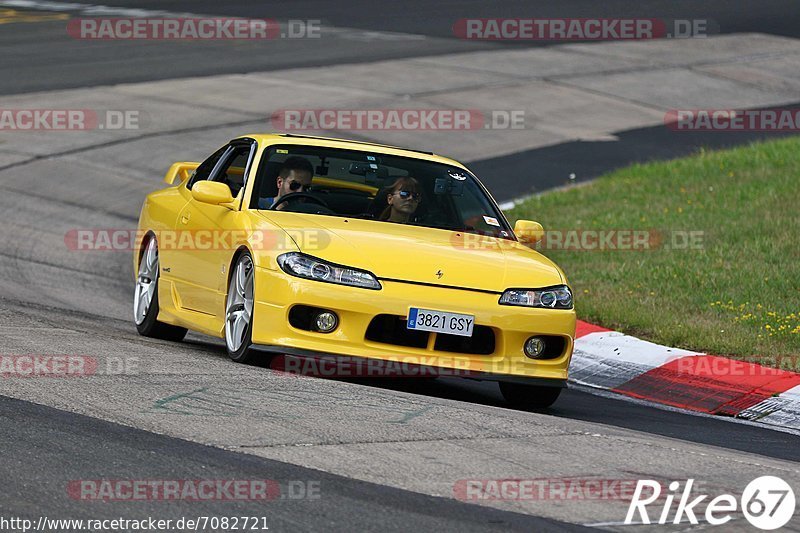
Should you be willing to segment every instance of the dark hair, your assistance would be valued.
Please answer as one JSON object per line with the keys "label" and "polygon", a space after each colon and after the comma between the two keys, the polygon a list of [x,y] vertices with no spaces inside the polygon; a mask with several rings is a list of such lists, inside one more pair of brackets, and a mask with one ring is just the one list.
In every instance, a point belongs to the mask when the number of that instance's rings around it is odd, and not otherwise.
{"label": "dark hair", "polygon": [[[398,178],[390,185],[384,188],[380,193],[384,198],[388,195],[400,191],[419,192],[420,186],[418,180],[409,176],[407,177],[402,177]],[[387,205],[378,217],[378,219],[383,221],[388,220],[391,215],[391,205]]]}
{"label": "dark hair", "polygon": [[279,177],[286,178],[292,170],[306,172],[310,174],[313,178],[314,173],[314,169],[311,163],[306,158],[296,156],[289,157],[283,162],[279,172]]}

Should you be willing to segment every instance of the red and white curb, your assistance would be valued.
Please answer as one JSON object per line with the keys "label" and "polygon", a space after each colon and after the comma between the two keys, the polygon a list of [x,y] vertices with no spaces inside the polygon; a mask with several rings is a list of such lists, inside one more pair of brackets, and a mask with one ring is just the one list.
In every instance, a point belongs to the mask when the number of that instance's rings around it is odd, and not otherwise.
{"label": "red and white curb", "polygon": [[735,417],[786,428],[800,429],[800,374],[751,363],[662,346],[627,335],[578,321],[574,353],[570,368],[570,382],[670,406],[709,414]]}

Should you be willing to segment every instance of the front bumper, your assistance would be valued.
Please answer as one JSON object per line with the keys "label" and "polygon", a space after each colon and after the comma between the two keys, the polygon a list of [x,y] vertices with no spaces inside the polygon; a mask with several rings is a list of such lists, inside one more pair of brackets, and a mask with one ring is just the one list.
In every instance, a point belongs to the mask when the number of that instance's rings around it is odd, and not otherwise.
{"label": "front bumper", "polygon": [[[569,362],[572,354],[576,319],[574,310],[537,309],[498,305],[499,295],[458,289],[415,285],[400,282],[382,281],[383,289],[378,291],[318,282],[290,276],[282,272],[257,267],[255,275],[255,297],[252,339],[253,344],[269,351],[280,351],[299,354],[323,353],[400,362],[405,364],[448,369],[466,373],[478,379],[518,381],[522,378],[537,378],[560,387],[567,380]],[[475,315],[475,324],[490,327],[494,333],[495,343],[493,352],[486,355],[469,354],[435,350],[435,342],[429,342],[426,347],[411,347],[366,340],[366,331],[373,318],[380,314],[407,316],[409,306]],[[339,326],[328,334],[298,329],[289,324],[289,312],[294,305],[306,305],[334,311],[339,317]],[[526,357],[522,350],[525,341],[532,335],[551,335],[564,339],[564,348],[560,355],[551,359],[535,360]]]}

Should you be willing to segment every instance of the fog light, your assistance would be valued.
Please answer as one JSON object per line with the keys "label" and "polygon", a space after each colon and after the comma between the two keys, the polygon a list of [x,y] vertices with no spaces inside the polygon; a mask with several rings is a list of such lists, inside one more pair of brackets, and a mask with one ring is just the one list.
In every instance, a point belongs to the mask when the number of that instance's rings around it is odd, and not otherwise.
{"label": "fog light", "polygon": [[545,346],[545,341],[540,337],[535,336],[528,338],[524,345],[524,351],[526,355],[530,358],[537,358],[544,352]]}
{"label": "fog light", "polygon": [[326,311],[320,313],[316,316],[315,323],[317,330],[321,332],[326,333],[333,331],[337,327],[338,323],[338,319],[336,314],[331,312]]}

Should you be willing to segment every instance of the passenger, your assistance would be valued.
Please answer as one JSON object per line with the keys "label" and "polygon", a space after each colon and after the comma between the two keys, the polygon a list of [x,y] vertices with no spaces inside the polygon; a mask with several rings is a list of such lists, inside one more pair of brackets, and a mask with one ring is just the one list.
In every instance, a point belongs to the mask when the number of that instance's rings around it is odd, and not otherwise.
{"label": "passenger", "polygon": [[400,223],[408,223],[418,207],[422,197],[420,190],[419,182],[414,177],[402,177],[395,180],[388,190],[387,195],[387,206],[379,216],[379,220]]}

